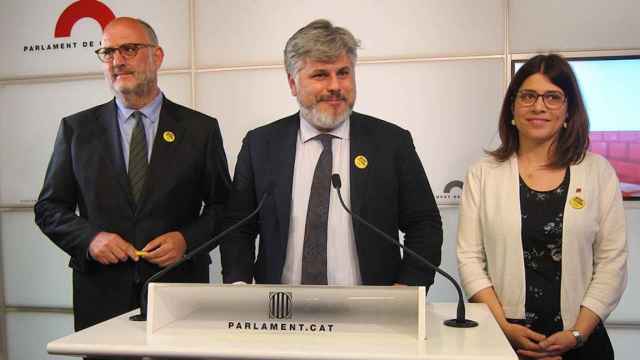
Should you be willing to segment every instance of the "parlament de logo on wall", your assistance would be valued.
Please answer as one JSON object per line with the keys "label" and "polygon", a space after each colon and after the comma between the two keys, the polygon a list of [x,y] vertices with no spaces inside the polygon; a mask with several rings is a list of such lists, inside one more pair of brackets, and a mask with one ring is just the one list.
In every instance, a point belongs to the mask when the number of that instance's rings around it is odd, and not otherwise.
{"label": "parlament de logo on wall", "polygon": [[55,29],[54,36],[55,38],[68,37],[71,35],[71,31],[76,22],[84,18],[91,18],[97,21],[103,30],[108,23],[115,18],[115,16],[112,10],[102,2],[95,0],[78,0],[67,7],[58,18]]}
{"label": "parlament de logo on wall", "polygon": [[[100,40],[72,40],[63,41],[62,39],[71,37],[72,30],[75,24],[79,21],[87,18],[95,20],[103,30],[106,25],[115,18],[114,12],[106,5],[102,2],[97,0],[79,0],[72,3],[62,11],[57,20],[54,32],[54,38],[44,42],[23,45],[23,52],[36,53],[54,51],[63,51],[67,49],[86,48],[100,47]],[[55,41],[55,39],[61,39],[61,41]]]}
{"label": "parlament de logo on wall", "polygon": [[435,193],[436,202],[439,204],[446,205],[458,204],[460,201],[461,194],[463,186],[463,182],[459,180],[452,180],[447,183],[441,193]]}

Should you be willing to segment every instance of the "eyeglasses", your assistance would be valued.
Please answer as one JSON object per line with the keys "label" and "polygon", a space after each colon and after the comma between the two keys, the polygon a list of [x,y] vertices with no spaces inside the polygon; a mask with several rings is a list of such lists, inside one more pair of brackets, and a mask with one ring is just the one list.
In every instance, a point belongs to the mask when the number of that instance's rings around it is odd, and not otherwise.
{"label": "eyeglasses", "polygon": [[100,61],[107,63],[113,61],[114,55],[117,50],[124,58],[128,60],[133,58],[137,55],[139,50],[143,48],[155,47],[157,46],[152,44],[130,43],[125,43],[118,47],[103,47],[96,50],[95,53],[98,57]]}
{"label": "eyeglasses", "polygon": [[540,94],[534,91],[528,90],[522,90],[517,93],[515,98],[518,105],[525,106],[530,106],[534,105],[537,101],[539,97],[542,97],[544,105],[549,109],[553,110],[561,108],[566,101],[566,96],[562,93],[558,91],[550,91]]}

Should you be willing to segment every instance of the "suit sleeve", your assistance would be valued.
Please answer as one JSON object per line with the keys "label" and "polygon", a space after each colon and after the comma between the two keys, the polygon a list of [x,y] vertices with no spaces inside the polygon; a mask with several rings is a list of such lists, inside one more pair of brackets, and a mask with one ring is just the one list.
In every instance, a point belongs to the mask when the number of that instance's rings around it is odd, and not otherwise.
{"label": "suit sleeve", "polygon": [[76,264],[82,272],[88,265],[87,251],[90,243],[99,231],[86,220],[76,214],[76,209],[82,200],[74,173],[71,146],[73,135],[73,128],[63,119],[60,125],[56,138],[53,152],[46,173],[43,187],[34,208],[36,223],[44,234],[51,239],[54,243],[71,256],[72,262]]}
{"label": "suit sleeve", "polygon": [[[228,239],[223,242],[220,248],[223,280],[224,284],[240,281],[251,283],[253,279],[253,273],[255,253],[255,241],[258,229],[257,219],[253,218],[247,223],[230,234]],[[250,135],[248,134],[245,138],[237,161],[230,198],[225,211],[225,229],[241,220],[252,212],[257,205],[257,198],[254,183],[254,174],[251,156]]]}
{"label": "suit sleeve", "polygon": [[[425,171],[417,154],[410,133],[405,131],[406,135],[400,145],[399,158],[397,163],[399,182],[399,214],[398,222],[400,230],[404,233],[404,245],[426,258],[434,265],[439,266],[441,259],[441,250],[443,235],[441,217]],[[397,282],[410,285],[422,285],[429,286],[433,283],[435,272],[419,262],[409,254],[404,254],[400,273],[397,278]]]}
{"label": "suit sleeve", "polygon": [[222,136],[216,119],[209,119],[214,125],[210,128],[205,153],[205,163],[203,187],[201,190],[204,205],[201,214],[192,222],[180,229],[187,243],[187,251],[190,251],[212,238],[220,226],[222,217],[222,212],[229,195],[230,179],[225,151],[224,150]]}

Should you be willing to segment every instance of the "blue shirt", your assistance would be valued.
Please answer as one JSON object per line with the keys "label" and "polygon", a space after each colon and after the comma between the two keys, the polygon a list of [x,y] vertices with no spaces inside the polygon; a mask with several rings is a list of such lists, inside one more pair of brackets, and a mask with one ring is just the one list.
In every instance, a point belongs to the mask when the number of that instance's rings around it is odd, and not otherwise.
{"label": "blue shirt", "polygon": [[143,115],[142,120],[144,125],[146,138],[148,160],[150,163],[154,141],[158,126],[161,107],[163,99],[163,95],[161,91],[148,105],[140,109],[133,109],[126,107],[116,96],[117,114],[117,119],[121,136],[123,156],[125,163],[125,167],[128,172],[129,156],[129,147],[133,130],[135,126],[135,120],[130,116],[136,111],[140,111]]}

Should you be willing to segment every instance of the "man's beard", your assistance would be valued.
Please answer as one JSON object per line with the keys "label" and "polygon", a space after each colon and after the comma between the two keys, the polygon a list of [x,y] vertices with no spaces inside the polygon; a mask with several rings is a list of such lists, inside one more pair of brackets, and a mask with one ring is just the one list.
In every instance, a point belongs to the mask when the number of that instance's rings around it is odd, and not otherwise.
{"label": "man's beard", "polygon": [[319,111],[319,103],[314,104],[309,108],[303,106],[298,99],[302,118],[311,123],[311,125],[320,130],[327,131],[335,129],[348,119],[352,111],[352,107],[350,105],[342,114],[333,115]]}
{"label": "man's beard", "polygon": [[150,76],[148,74],[142,78],[135,77],[137,81],[133,86],[123,85],[117,87],[115,83],[111,83],[112,91],[116,94],[127,97],[131,96],[141,98],[146,96],[152,91],[154,87],[153,85],[156,80],[154,76]]}
{"label": "man's beard", "polygon": [[117,87],[115,82],[111,81],[110,86],[113,92],[121,97],[134,98],[144,98],[154,91],[157,80],[157,73],[152,70],[153,63],[150,57],[149,60],[144,70],[140,71],[135,71],[125,65],[121,65],[114,69],[114,73],[131,73],[136,82],[132,85],[126,84],[122,84]]}

